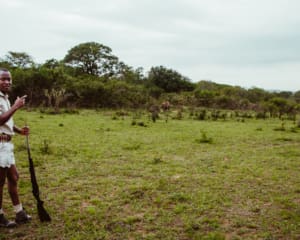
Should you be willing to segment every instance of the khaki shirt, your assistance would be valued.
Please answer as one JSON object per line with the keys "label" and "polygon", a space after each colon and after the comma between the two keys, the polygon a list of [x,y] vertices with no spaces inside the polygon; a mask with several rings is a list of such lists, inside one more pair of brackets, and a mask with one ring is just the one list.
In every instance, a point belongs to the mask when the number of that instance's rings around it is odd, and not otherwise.
{"label": "khaki shirt", "polygon": [[[11,106],[9,101],[8,99],[8,95],[3,94],[0,90],[0,115],[4,113],[9,110]],[[7,122],[0,126],[0,134],[3,133],[7,134],[8,135],[14,135],[14,131],[13,128],[14,124],[12,116]]]}

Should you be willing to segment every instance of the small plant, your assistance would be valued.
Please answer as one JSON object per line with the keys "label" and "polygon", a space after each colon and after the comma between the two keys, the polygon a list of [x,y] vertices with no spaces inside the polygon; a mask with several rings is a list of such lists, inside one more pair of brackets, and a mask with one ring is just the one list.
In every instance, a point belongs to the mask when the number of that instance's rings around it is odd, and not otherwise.
{"label": "small plant", "polygon": [[205,109],[201,110],[196,116],[196,119],[199,120],[205,120],[207,113]]}
{"label": "small plant", "polygon": [[206,133],[203,131],[200,139],[196,139],[196,142],[201,143],[207,143],[211,144],[213,141],[214,140],[210,137],[207,137]]}
{"label": "small plant", "polygon": [[143,127],[147,127],[147,125],[142,121],[141,121],[137,123],[137,125]]}
{"label": "small plant", "polygon": [[221,113],[220,118],[224,120],[225,121],[227,117],[227,113],[226,112],[222,112],[224,113]]}
{"label": "small plant", "polygon": [[160,109],[159,106],[155,105],[152,105],[149,109],[150,114],[151,112],[151,118],[154,123],[156,122],[156,121],[159,117],[159,113]]}
{"label": "small plant", "polygon": [[44,140],[43,143],[43,145],[40,149],[43,154],[51,154],[52,152],[49,141],[48,140]]}
{"label": "small plant", "polygon": [[297,133],[298,131],[297,127],[293,127],[289,129],[291,130],[290,131],[294,133]]}
{"label": "small plant", "polygon": [[195,113],[194,108],[190,108],[189,111],[190,111],[189,116],[192,117],[196,114]]}
{"label": "small plant", "polygon": [[278,141],[281,141],[286,142],[293,141],[293,139],[285,137],[280,137],[282,138],[277,138]]}
{"label": "small plant", "polygon": [[266,119],[266,112],[259,112],[257,113],[256,114],[256,119]]}
{"label": "small plant", "polygon": [[211,114],[212,119],[213,121],[217,121],[220,116],[220,111],[216,110],[213,110]]}
{"label": "small plant", "polygon": [[81,112],[79,110],[73,107],[68,107],[70,108],[63,109],[62,112],[68,114],[78,114]]}
{"label": "small plant", "polygon": [[281,127],[274,128],[274,131],[285,131],[285,125],[284,121],[282,121],[281,126]]}
{"label": "small plant", "polygon": [[159,157],[155,157],[152,162],[154,164],[162,163],[163,162],[161,158]]}
{"label": "small plant", "polygon": [[242,118],[241,117],[240,122],[244,123],[246,121],[244,120],[246,119]]}
{"label": "small plant", "polygon": [[182,120],[183,118],[183,113],[182,109],[179,109],[177,112],[175,117],[174,118],[178,120]]}
{"label": "small plant", "polygon": [[118,110],[120,111],[116,111],[115,114],[117,116],[124,116],[122,117],[127,116],[129,115],[127,112],[123,110]]}
{"label": "small plant", "polygon": [[127,144],[124,146],[123,147],[124,150],[132,150],[130,151],[135,150],[136,150],[140,149],[141,145],[138,143],[135,143],[131,144]]}
{"label": "small plant", "polygon": [[131,124],[132,126],[137,125],[138,118],[139,119],[143,118],[142,117],[142,112],[136,111],[138,112],[135,112],[133,113],[132,120]]}

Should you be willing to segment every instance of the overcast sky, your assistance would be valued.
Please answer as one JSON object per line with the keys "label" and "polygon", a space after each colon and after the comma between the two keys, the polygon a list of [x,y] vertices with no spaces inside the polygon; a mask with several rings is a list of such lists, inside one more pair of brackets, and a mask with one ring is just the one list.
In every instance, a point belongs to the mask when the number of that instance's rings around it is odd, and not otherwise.
{"label": "overcast sky", "polygon": [[135,68],[141,67],[147,72],[153,66],[164,66],[177,71],[194,82],[205,80],[248,88],[257,87],[269,90],[283,90],[296,91],[300,89],[300,0],[139,0],[8,0],[0,0],[1,6],[0,22],[1,32],[0,57],[4,57],[9,51],[25,52],[32,56],[36,63],[42,63],[46,60],[53,58],[60,60],[67,54],[68,50],[80,43],[89,42],[98,42],[111,48],[113,54],[128,65]]}

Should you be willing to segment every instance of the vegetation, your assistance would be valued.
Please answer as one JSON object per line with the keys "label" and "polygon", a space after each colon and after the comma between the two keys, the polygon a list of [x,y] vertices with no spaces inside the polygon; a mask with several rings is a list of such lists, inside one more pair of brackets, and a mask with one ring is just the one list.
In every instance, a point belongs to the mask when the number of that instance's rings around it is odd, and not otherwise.
{"label": "vegetation", "polygon": [[[16,114],[15,123],[20,126],[27,122],[31,128],[30,145],[42,198],[45,207],[53,219],[51,223],[39,223],[35,200],[32,195],[26,151],[23,136],[14,137],[18,169],[20,174],[20,193],[23,204],[33,217],[32,223],[10,230],[1,229],[0,239],[183,239],[300,239],[300,191],[299,174],[300,152],[300,129],[293,120],[268,119],[257,119],[249,113],[243,115],[225,111],[227,119],[211,119],[212,111],[207,110],[205,120],[198,120],[191,108],[181,108],[181,120],[177,120],[177,110],[170,111],[168,123],[162,116],[154,123],[148,113],[141,111],[103,111],[81,110],[71,114],[50,114],[37,111],[21,111]],[[9,219],[13,218],[13,213],[6,188],[4,194],[4,205]],[[284,131],[273,130],[282,126],[284,120]],[[144,124],[132,124],[132,120]],[[193,108],[194,113],[202,111]]]}
{"label": "vegetation", "polygon": [[64,61],[67,65],[71,66],[75,69],[77,73],[88,74],[99,76],[108,76],[112,75],[117,74],[120,66],[119,62],[117,57],[111,54],[112,50],[108,47],[98,43],[92,42],[80,44],[76,46],[69,50],[68,54],[65,56]]}
{"label": "vegetation", "polygon": [[[61,107],[74,109],[79,107],[90,108],[148,108],[152,105],[158,105],[164,101],[168,101],[174,106],[178,107],[182,106],[237,110],[253,110],[262,118],[267,117],[280,117],[284,115],[294,118],[300,108],[300,90],[294,92],[282,91],[272,92],[257,88],[245,89],[241,87],[221,84],[203,80],[194,83],[175,70],[160,66],[153,66],[145,76],[141,67],[134,69],[118,59],[112,52],[111,48],[102,44],[94,42],[85,42],[77,45],[70,49],[62,60],[50,59],[41,64],[35,63],[29,54],[22,52],[10,52],[0,60],[0,66],[11,70],[14,78],[14,89],[12,98],[27,93],[30,106],[35,107],[53,107],[57,113]],[[49,96],[55,92],[60,93],[59,97],[49,100]]]}
{"label": "vegetation", "polygon": [[[36,214],[36,204],[32,195],[24,138],[18,137],[14,138],[17,162],[21,176],[20,183],[21,198],[28,212],[35,217],[30,224],[10,230],[4,229],[0,233],[0,239],[200,239],[206,240],[229,239],[300,239],[299,181],[300,141],[300,92],[268,91],[258,88],[249,89],[206,81],[193,82],[176,71],[160,66],[153,66],[145,76],[142,68],[134,69],[119,60],[108,46],[88,41],[71,48],[62,60],[50,59],[41,64],[35,63],[29,54],[22,52],[10,52],[0,60],[0,65],[9,69],[13,76],[13,90],[11,98],[28,94],[27,110],[16,113],[15,120],[18,126],[27,123],[31,126],[30,144],[42,197],[53,220],[50,224],[41,224]],[[4,196],[4,206],[11,206],[7,191]],[[163,112],[160,105],[167,101],[170,105]],[[6,208],[9,219],[14,214]]]}

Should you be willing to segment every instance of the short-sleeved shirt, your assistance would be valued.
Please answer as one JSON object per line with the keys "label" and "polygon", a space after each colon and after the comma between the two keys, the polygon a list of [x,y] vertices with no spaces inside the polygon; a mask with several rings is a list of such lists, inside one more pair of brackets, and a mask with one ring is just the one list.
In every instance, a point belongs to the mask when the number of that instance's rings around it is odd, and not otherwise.
{"label": "short-sleeved shirt", "polygon": [[[8,168],[15,164],[15,159],[13,149],[14,151],[14,145],[10,142],[0,142],[0,167],[4,168],[8,167]],[[10,103],[8,99],[8,95],[5,94],[0,91],[0,115],[4,113],[10,109]],[[3,133],[10,135],[14,135],[14,133],[13,128],[14,124],[12,116],[7,122],[0,126],[0,134]]]}
{"label": "short-sleeved shirt", "polygon": [[[4,113],[9,110],[11,106],[8,97],[8,95],[3,93],[0,90],[0,115]],[[0,125],[0,134],[3,133],[7,134],[8,135],[14,135],[14,131],[13,128],[14,124],[12,116],[7,122],[2,125]]]}

